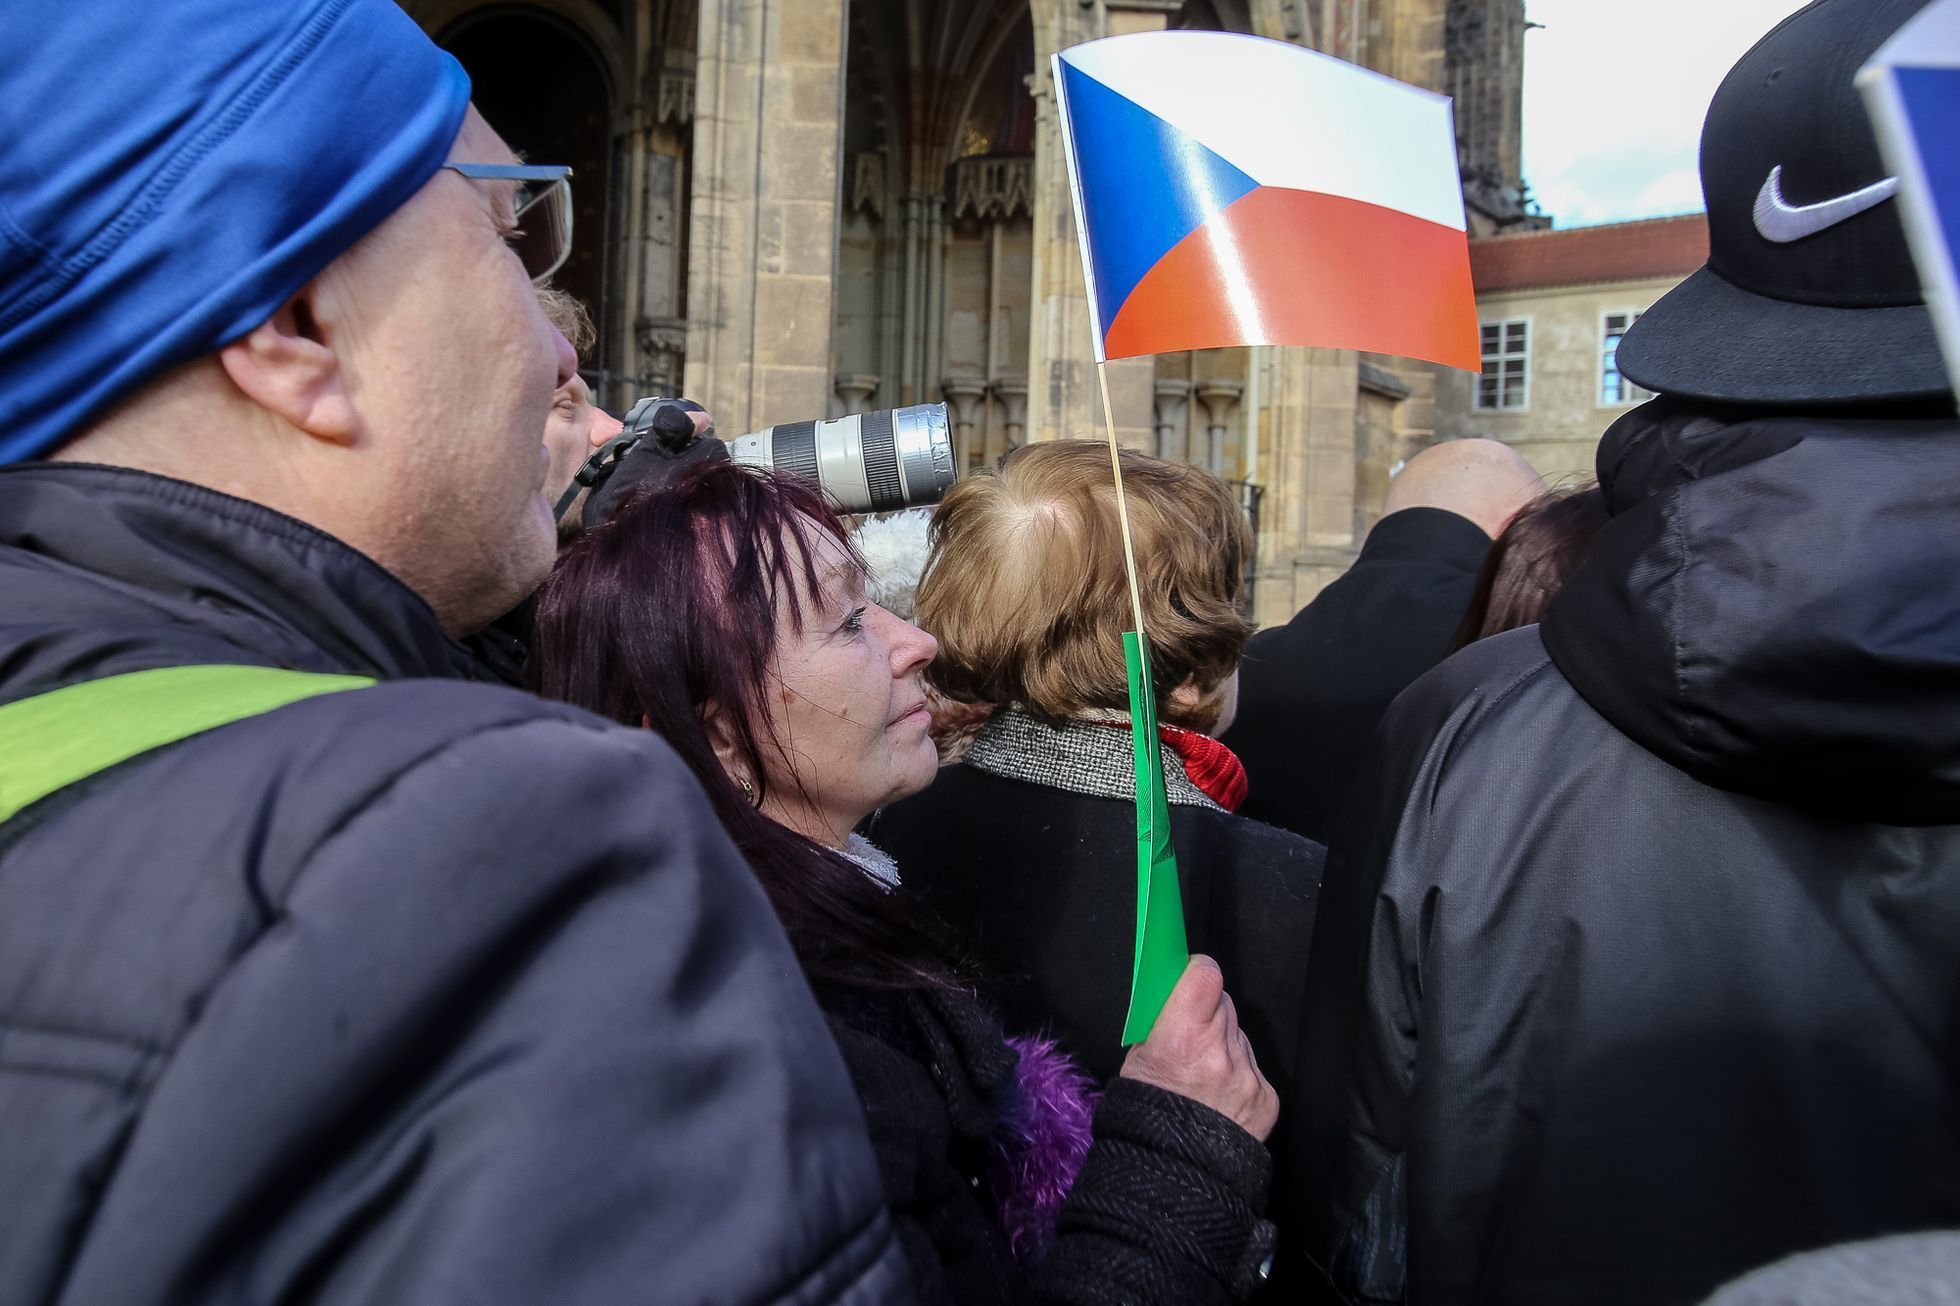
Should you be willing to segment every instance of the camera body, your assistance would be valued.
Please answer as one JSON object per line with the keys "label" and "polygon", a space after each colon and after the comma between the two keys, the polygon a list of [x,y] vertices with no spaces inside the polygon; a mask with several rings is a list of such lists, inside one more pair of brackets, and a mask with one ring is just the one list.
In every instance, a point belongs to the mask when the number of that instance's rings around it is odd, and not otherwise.
{"label": "camera body", "polygon": [[881,512],[936,503],[956,479],[956,464],[945,404],[924,404],[828,419],[775,425],[723,442],[711,432],[696,434],[690,413],[703,411],[690,401],[653,397],[637,401],[623,419],[623,430],[584,463],[557,509],[561,516],[581,489],[592,488],[582,515],[587,528],[601,522],[632,488],[650,479],[666,479],[699,458],[727,457],[739,463],[771,467],[815,480],[842,513]]}

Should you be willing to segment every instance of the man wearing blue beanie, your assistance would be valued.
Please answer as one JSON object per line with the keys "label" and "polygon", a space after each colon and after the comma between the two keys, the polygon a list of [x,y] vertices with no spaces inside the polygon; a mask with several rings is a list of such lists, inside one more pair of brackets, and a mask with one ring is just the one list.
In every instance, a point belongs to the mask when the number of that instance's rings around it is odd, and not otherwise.
{"label": "man wearing blue beanie", "polygon": [[883,1302],[906,1284],[855,1095],[764,898],[685,770],[659,739],[506,689],[459,642],[536,587],[554,553],[541,431],[573,358],[533,298],[532,280],[563,255],[566,170],[520,163],[469,105],[467,77],[388,0],[7,0],[0,21],[0,673],[0,1302]]}

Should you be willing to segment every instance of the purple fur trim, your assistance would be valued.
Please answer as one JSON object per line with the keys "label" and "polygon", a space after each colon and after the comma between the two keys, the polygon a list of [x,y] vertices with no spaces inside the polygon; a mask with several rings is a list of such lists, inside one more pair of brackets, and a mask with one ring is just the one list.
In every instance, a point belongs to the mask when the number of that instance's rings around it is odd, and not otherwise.
{"label": "purple fur trim", "polygon": [[1039,1257],[1053,1240],[1058,1213],[1079,1172],[1091,1144],[1091,1121],[1101,1094],[1094,1081],[1050,1039],[1012,1036],[1005,1041],[1020,1055],[1012,1081],[1004,1087],[1002,1109],[993,1138],[991,1177],[1001,1219],[1017,1261],[1027,1263]]}

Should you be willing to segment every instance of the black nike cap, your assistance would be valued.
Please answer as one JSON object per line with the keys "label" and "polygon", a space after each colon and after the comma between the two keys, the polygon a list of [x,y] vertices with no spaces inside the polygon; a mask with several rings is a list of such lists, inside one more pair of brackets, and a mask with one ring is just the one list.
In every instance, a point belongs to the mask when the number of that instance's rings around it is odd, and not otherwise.
{"label": "black nike cap", "polygon": [[1904,233],[1893,179],[1887,172],[1854,80],[1861,65],[1929,0],[1816,0],[1771,31],[1736,64],[1714,95],[1701,139],[1700,169],[1710,235],[1709,262],[1646,312],[1620,342],[1616,361],[1623,374],[1650,390],[1677,396],[1766,404],[1869,401],[1938,395],[1951,389]]}

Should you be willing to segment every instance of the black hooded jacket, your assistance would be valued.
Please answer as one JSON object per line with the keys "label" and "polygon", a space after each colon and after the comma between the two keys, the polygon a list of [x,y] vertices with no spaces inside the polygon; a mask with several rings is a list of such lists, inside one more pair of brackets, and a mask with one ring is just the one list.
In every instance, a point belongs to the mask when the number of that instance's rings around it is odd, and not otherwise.
{"label": "black hooded jacket", "polygon": [[416,596],[362,555],[298,521],[196,486],[111,468],[34,464],[0,469],[0,704],[115,673],[210,662],[364,674],[384,683],[291,705],[147,754],[48,797],[0,825],[0,1305],[253,1302],[388,1303],[879,1302],[911,1298],[853,1087],[767,903],[685,768],[657,738],[494,685]]}
{"label": "black hooded jacket", "polygon": [[1418,682],[1390,710],[1349,822],[1331,852],[1311,959],[1293,1117],[1300,1142],[1286,1166],[1291,1236],[1357,1300],[1686,1304],[1747,1269],[1808,1247],[1960,1222],[1960,427],[1950,409],[1802,415],[1729,412],[1659,400],[1617,422],[1598,455],[1613,518],[1542,624],[1475,644]]}

